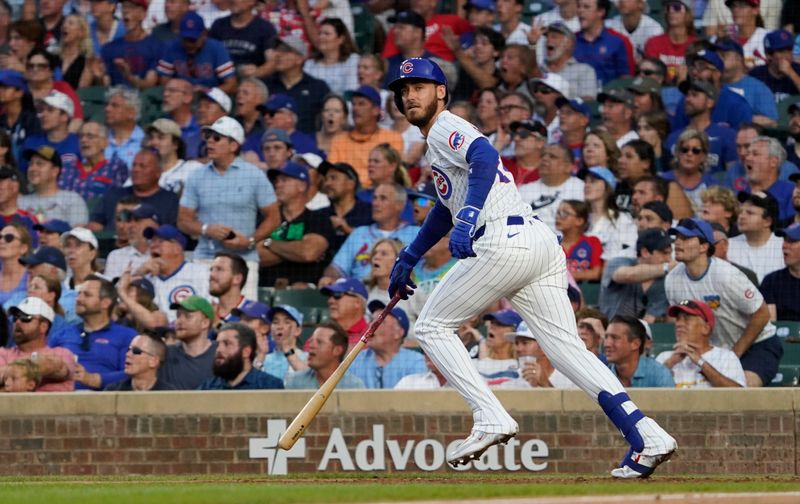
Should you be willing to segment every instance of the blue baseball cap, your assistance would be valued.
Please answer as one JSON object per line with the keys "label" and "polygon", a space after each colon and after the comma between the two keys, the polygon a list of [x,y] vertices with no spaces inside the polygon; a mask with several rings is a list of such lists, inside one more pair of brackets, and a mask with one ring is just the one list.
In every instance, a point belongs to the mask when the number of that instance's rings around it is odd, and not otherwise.
{"label": "blue baseball cap", "polygon": [[130,285],[141,289],[145,291],[151,298],[155,298],[155,290],[154,286],[151,281],[145,278],[138,278],[140,279],[133,280]]}
{"label": "blue baseball cap", "polygon": [[408,195],[415,200],[420,198],[434,202],[438,201],[438,196],[435,188],[433,183],[431,182],[425,184],[420,190],[416,191],[409,191]]}
{"label": "blue baseball cap", "polygon": [[479,10],[484,10],[492,12],[496,12],[497,8],[494,0],[468,0],[464,8],[473,8]]}
{"label": "blue baseball cap", "polygon": [[48,246],[41,246],[35,253],[29,254],[19,259],[20,264],[31,267],[43,264],[50,264],[64,271],[68,270],[64,254],[59,249]]}
{"label": "blue baseball cap", "polygon": [[71,230],[71,227],[69,223],[63,220],[56,219],[52,219],[43,223],[37,224],[33,227],[37,231],[44,231],[46,232],[62,234]]}
{"label": "blue baseball cap", "polygon": [[257,107],[262,113],[267,112],[275,112],[284,109],[289,110],[296,113],[297,109],[297,104],[293,98],[285,94],[275,94],[268,99],[265,103]]}
{"label": "blue baseball cap", "polygon": [[557,108],[560,108],[564,106],[568,106],[577,112],[591,119],[591,110],[587,104],[583,100],[579,98],[569,99],[561,96],[557,98],[555,103]]}
{"label": "blue baseball cap", "polygon": [[267,315],[268,320],[272,322],[273,318],[276,313],[284,313],[296,322],[299,327],[303,325],[304,318],[302,314],[299,310],[292,306],[284,304],[274,306],[270,309]]}
{"label": "blue baseball cap", "polygon": [[231,311],[232,315],[240,318],[244,316],[254,319],[258,319],[267,322],[271,322],[270,308],[265,304],[257,301],[247,300],[241,307],[232,309]]}
{"label": "blue baseball cap", "polygon": [[775,231],[775,235],[791,241],[800,241],[800,223],[793,223],[792,225],[787,227],[788,228],[780,229]]}
{"label": "blue baseball cap", "polygon": [[202,17],[194,11],[189,11],[181,18],[179,28],[179,34],[181,38],[195,40],[199,38],[205,31],[205,26]]}
{"label": "blue baseball cap", "polygon": [[696,237],[710,244],[714,244],[713,229],[709,223],[699,218],[684,218],[679,221],[677,226],[669,229],[668,232],[670,236],[681,235],[687,237]]}
{"label": "blue baseball cap", "polygon": [[270,128],[265,131],[262,136],[261,141],[261,145],[270,142],[277,141],[285,143],[287,146],[292,147],[292,143],[291,139],[289,135],[285,130],[277,128]]}
{"label": "blue baseball cap", "polygon": [[186,236],[178,230],[175,226],[168,224],[163,224],[157,228],[149,227],[144,230],[143,234],[145,238],[149,240],[154,237],[158,237],[165,240],[178,242],[184,249],[187,244]]}
{"label": "blue baseball cap", "polygon": [[764,40],[764,46],[765,50],[768,54],[775,51],[790,49],[794,46],[794,39],[791,33],[786,30],[780,29],[771,32],[767,34]]}
{"label": "blue baseball cap", "polygon": [[737,42],[731,38],[727,37],[720,39],[715,43],[715,47],[717,51],[730,52],[735,52],[742,56],[744,55],[743,47]]}
{"label": "blue baseball cap", "polygon": [[27,82],[23,74],[17,70],[9,69],[0,70],[0,86],[10,87],[19,89],[26,93],[28,92]]}
{"label": "blue baseball cap", "polygon": [[145,203],[140,204],[132,210],[131,215],[133,219],[151,219],[158,223],[161,221],[154,207]]}
{"label": "blue baseball cap", "polygon": [[484,315],[483,320],[488,321],[493,321],[500,325],[516,327],[522,322],[521,316],[513,310],[509,309],[501,310]]}
{"label": "blue baseball cap", "polygon": [[612,171],[605,167],[601,166],[595,166],[587,168],[584,173],[582,178],[585,178],[585,176],[590,175],[598,179],[602,180],[613,190],[615,190],[617,185],[617,181],[615,176]]}
{"label": "blue baseball cap", "polygon": [[696,60],[702,60],[714,66],[718,71],[722,72],[724,69],[724,64],[721,58],[713,51],[704,49],[696,53],[687,59],[690,65]]}
{"label": "blue baseball cap", "polygon": [[345,278],[341,278],[329,285],[320,289],[321,295],[330,296],[349,294],[359,296],[366,301],[368,297],[368,293],[366,288],[362,282],[356,278],[352,277],[347,277]]}
{"label": "blue baseball cap", "polygon": [[308,170],[305,166],[289,161],[280,169],[269,169],[267,172],[267,176],[274,185],[278,176],[282,175],[297,179],[309,184],[310,179]]}
{"label": "blue baseball cap", "polygon": [[372,102],[376,106],[381,107],[381,98],[379,93],[374,87],[367,85],[363,85],[352,91],[352,96],[360,96],[366,98]]}
{"label": "blue baseball cap", "polygon": [[[410,323],[407,314],[402,308],[394,307],[390,313],[398,322],[403,329],[403,338],[407,335],[410,327]],[[386,307],[386,303],[380,300],[376,299],[369,302],[368,309],[371,313],[382,310]]]}

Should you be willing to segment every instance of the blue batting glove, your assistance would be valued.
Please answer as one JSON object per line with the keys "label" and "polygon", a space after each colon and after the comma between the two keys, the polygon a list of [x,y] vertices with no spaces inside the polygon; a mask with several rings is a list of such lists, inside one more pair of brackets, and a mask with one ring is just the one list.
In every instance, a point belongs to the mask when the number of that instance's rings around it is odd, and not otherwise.
{"label": "blue batting glove", "polygon": [[404,248],[400,253],[394,265],[390,275],[390,281],[388,289],[390,297],[394,297],[395,293],[400,292],[400,299],[406,299],[413,294],[413,290],[417,287],[415,283],[411,281],[411,275],[415,266],[420,258],[414,255]]}
{"label": "blue batting glove", "polygon": [[480,209],[470,206],[465,206],[457,213],[456,218],[457,222],[451,234],[449,245],[449,249],[453,257],[460,259],[471,257],[476,257],[472,244]]}

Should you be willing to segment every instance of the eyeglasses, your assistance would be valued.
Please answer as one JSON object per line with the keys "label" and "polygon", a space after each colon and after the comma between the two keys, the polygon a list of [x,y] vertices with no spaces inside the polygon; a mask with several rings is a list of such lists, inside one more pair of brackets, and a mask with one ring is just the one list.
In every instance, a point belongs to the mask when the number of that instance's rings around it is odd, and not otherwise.
{"label": "eyeglasses", "polygon": [[116,221],[119,222],[130,222],[132,219],[132,212],[128,210],[121,210],[116,216]]}
{"label": "eyeglasses", "polygon": [[212,139],[215,141],[213,142],[218,142],[225,137],[216,132],[211,132],[207,131],[203,133],[203,136],[204,140],[208,141]]}
{"label": "eyeglasses", "polygon": [[20,322],[27,323],[31,322],[35,317],[35,316],[22,313],[18,313],[20,314],[14,316],[13,319]]}
{"label": "eyeglasses", "polygon": [[702,149],[698,147],[683,147],[679,150],[682,154],[686,154],[691,153],[695,155],[698,155],[704,152],[703,151]]}
{"label": "eyeglasses", "polygon": [[10,233],[6,233],[8,234],[3,234],[0,238],[7,243],[11,243],[16,240],[20,239],[21,238],[17,236]]}
{"label": "eyeglasses", "polygon": [[677,2],[669,2],[667,6],[667,10],[674,12],[683,12],[686,8],[684,4]]}
{"label": "eyeglasses", "polygon": [[136,346],[129,346],[128,351],[137,356],[143,354],[153,356],[154,354]]}
{"label": "eyeglasses", "polygon": [[48,63],[27,63],[25,67],[29,70],[40,70],[49,69],[50,67]]}

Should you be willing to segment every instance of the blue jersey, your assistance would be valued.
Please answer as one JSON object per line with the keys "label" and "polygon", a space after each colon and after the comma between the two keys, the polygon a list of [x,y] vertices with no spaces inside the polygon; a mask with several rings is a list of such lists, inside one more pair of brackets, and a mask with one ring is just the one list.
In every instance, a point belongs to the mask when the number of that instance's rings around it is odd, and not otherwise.
{"label": "blue jersey", "polygon": [[745,76],[737,82],[727,84],[728,89],[744,97],[750,105],[754,115],[760,115],[765,116],[776,121],[778,120],[778,112],[775,97],[773,93],[764,83],[757,79],[749,76]]}
{"label": "blue jersey", "polygon": [[[60,155],[62,163],[62,172],[74,169],[77,165],[80,158],[80,148],[77,134],[72,133],[68,134],[66,138],[59,142],[51,142],[44,133],[39,133],[28,137],[23,144],[21,151],[23,152],[28,149],[35,150],[44,145],[53,147]],[[19,157],[19,165],[21,170],[26,173],[28,166],[28,161],[23,157]]]}
{"label": "blue jersey", "polygon": [[[735,162],[737,158],[736,145],[736,132],[730,128],[717,124],[712,123],[705,131],[709,139],[710,152],[708,156],[708,168],[707,172],[712,173],[724,171],[729,164]],[[674,131],[667,138],[664,145],[666,153],[673,157],[677,156],[677,153],[673,151],[678,138],[685,128],[681,128],[680,130]],[[670,166],[667,162],[666,166]]]}
{"label": "blue jersey", "polygon": [[111,85],[132,85],[123,76],[118,67],[114,62],[115,59],[123,59],[129,66],[132,74],[143,79],[149,71],[155,70],[162,51],[162,44],[155,38],[150,35],[138,41],[129,41],[121,38],[113,40],[102,47],[101,55],[107,72],[111,79]]}
{"label": "blue jersey", "polygon": [[202,48],[192,58],[188,55],[179,41],[174,42],[165,49],[163,58],[158,61],[157,71],[160,75],[168,77],[176,77],[187,80],[193,84],[208,87],[213,87],[221,85],[223,81],[231,77],[235,77],[235,70],[234,65],[227,51],[220,41],[208,38]]}
{"label": "blue jersey", "polygon": [[[711,115],[712,122],[721,124],[736,130],[742,122],[752,122],[753,111],[750,105],[745,98],[727,88],[727,86],[723,86],[720,93]],[[689,124],[689,119],[685,113],[685,98],[682,96],[676,107],[675,114],[672,121],[672,131],[681,129]]]}
{"label": "blue jersey", "polygon": [[407,245],[411,243],[418,233],[420,228],[416,226],[401,224],[397,229],[390,231],[379,230],[376,224],[368,226],[363,226],[355,228],[345,241],[335,256],[331,264],[337,268],[344,276],[357,278],[363,280],[371,272],[370,255],[372,248],[377,241],[384,238],[396,239]]}
{"label": "blue jersey", "polygon": [[604,29],[598,38],[591,42],[585,39],[582,31],[576,35],[576,43],[573,57],[579,62],[588,64],[594,68],[601,86],[621,77],[632,74],[634,64],[631,60],[626,41],[623,35]]}

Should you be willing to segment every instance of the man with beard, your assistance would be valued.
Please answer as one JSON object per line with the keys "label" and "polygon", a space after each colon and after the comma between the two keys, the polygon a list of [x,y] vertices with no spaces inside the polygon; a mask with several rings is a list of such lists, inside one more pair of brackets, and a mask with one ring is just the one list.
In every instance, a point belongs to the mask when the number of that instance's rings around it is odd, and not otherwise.
{"label": "man with beard", "polygon": [[546,41],[545,64],[541,70],[557,74],[564,78],[569,84],[569,92],[565,95],[574,98],[579,97],[584,100],[589,101],[594,100],[599,91],[597,76],[594,68],[590,65],[578,62],[573,56],[575,45],[575,34],[568,26],[561,22],[556,22],[547,27],[545,34]]}
{"label": "man with beard", "polygon": [[[319,324],[310,337],[307,345],[308,349],[308,365],[309,369],[289,375],[286,380],[286,389],[318,389],[333,373],[343,360],[348,350],[348,335],[340,325],[333,321],[327,321]],[[365,389],[363,382],[356,376],[346,372],[338,384],[336,389]]]}
{"label": "man with beard", "polygon": [[37,387],[37,391],[46,392],[61,392],[74,390],[74,378],[76,362],[75,356],[67,348],[47,348],[47,337],[55,316],[52,308],[39,298],[33,297],[27,297],[18,305],[10,308],[9,312],[13,321],[13,335],[15,347],[11,348],[0,348],[0,383],[5,382],[9,365],[13,362],[22,359],[31,359],[36,361],[41,375],[41,384]]}
{"label": "man with beard", "polygon": [[631,92],[625,89],[619,88],[613,88],[598,94],[598,100],[601,105],[602,124],[605,129],[614,139],[618,148],[620,149],[631,140],[635,140],[640,137],[632,128],[632,124],[634,104],[634,98]]}
{"label": "man with beard", "polygon": [[253,329],[242,323],[229,323],[222,326],[217,335],[217,346],[214,359],[213,370],[214,377],[207,380],[198,387],[199,390],[232,390],[284,389],[282,380],[254,368],[253,363],[256,353],[256,337]]}
{"label": "man with beard", "polygon": [[324,177],[322,187],[323,192],[327,195],[330,201],[330,206],[320,210],[330,218],[336,236],[331,237],[330,249],[332,254],[336,253],[353,230],[358,227],[372,224],[372,209],[370,204],[357,198],[356,194],[360,187],[358,175],[353,167],[347,163],[340,163],[332,164],[324,161],[319,167],[318,171]]}
{"label": "man with beard", "polygon": [[242,308],[248,301],[242,293],[242,289],[246,282],[248,274],[248,268],[246,262],[237,254],[225,252],[216,253],[210,267],[209,284],[209,293],[218,299],[214,309],[219,323],[233,322],[239,320],[232,311]]}
{"label": "man with beard", "polygon": [[166,359],[167,347],[161,338],[148,334],[139,334],[132,340],[125,359],[124,371],[128,378],[119,382],[110,385],[105,388],[106,391],[142,391],[175,390],[174,386],[158,378],[158,371]]}
{"label": "man with beard", "polygon": [[209,332],[214,320],[214,309],[206,299],[198,296],[190,296],[171,306],[178,313],[175,325],[175,337],[180,341],[176,344],[168,346],[166,359],[158,374],[159,379],[172,384],[177,390],[191,390],[196,389],[204,382],[213,376],[213,368],[216,350],[217,342],[209,339]]}

